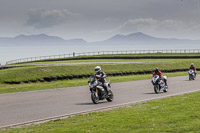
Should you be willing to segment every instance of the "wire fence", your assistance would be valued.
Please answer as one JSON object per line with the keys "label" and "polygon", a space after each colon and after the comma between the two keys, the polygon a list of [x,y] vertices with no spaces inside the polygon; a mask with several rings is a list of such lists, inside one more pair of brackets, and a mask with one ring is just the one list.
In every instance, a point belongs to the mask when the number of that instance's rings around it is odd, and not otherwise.
{"label": "wire fence", "polygon": [[34,57],[24,58],[13,60],[6,62],[6,65],[20,63],[36,61],[52,59],[57,59],[73,57],[82,56],[86,56],[103,55],[108,55],[125,54],[145,54],[162,53],[200,53],[200,49],[177,49],[173,50],[131,50],[115,51],[99,51],[91,52],[75,53],[75,52],[68,54],[52,55],[46,56],[42,56]]}

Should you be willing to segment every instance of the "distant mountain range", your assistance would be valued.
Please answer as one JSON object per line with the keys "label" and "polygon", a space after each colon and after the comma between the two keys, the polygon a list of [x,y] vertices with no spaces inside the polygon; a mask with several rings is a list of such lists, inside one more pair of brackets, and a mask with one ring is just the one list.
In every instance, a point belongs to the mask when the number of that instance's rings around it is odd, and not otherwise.
{"label": "distant mountain range", "polygon": [[99,42],[97,43],[104,44],[184,44],[182,43],[187,44],[191,44],[189,43],[196,44],[200,44],[200,40],[195,40],[183,39],[167,38],[159,38],[144,34],[145,33],[138,32],[137,33],[133,33],[128,35],[116,35],[107,40]]}
{"label": "distant mountain range", "polygon": [[81,39],[75,39],[65,40],[59,37],[55,36],[49,36],[45,34],[40,34],[36,35],[20,35],[13,38],[5,37],[0,37],[0,46],[4,45],[5,46],[10,46],[8,45],[13,46],[20,45],[21,47],[21,45],[25,46],[44,45],[60,45],[77,44],[86,44],[87,42],[85,40]]}
{"label": "distant mountain range", "polygon": [[188,44],[200,44],[200,40],[191,40],[185,39],[165,38],[157,38],[140,32],[136,32],[138,33],[135,33],[127,35],[116,35],[106,40],[102,41],[89,43],[82,39],[75,39],[65,40],[59,37],[53,36],[49,36],[45,34],[31,35],[20,35],[13,38],[7,37],[0,37],[0,46],[36,46],[47,45],[45,46],[52,45],[75,45],[98,44],[107,45],[114,44],[118,45],[119,44],[128,44],[132,45],[145,44]]}

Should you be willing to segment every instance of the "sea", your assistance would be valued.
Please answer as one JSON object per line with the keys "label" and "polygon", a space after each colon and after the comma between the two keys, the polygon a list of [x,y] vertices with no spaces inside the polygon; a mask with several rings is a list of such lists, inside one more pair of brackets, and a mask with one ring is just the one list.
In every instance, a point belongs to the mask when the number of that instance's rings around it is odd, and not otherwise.
{"label": "sea", "polygon": [[7,46],[1,47],[0,45],[0,61],[1,65],[5,65],[7,61],[23,58],[34,57],[42,56],[57,55],[64,54],[79,53],[87,52],[104,51],[114,51],[133,50],[165,50],[184,49],[200,49],[200,45],[180,45],[176,44],[178,45],[83,45],[77,45],[57,46]]}

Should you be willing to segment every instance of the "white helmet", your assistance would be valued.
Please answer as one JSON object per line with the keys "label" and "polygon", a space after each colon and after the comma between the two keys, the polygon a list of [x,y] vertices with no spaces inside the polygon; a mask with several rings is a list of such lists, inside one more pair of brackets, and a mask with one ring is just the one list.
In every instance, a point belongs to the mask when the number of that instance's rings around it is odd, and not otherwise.
{"label": "white helmet", "polygon": [[191,63],[191,66],[194,66],[194,63]]}
{"label": "white helmet", "polygon": [[101,67],[100,66],[96,66],[95,69],[96,74],[97,73],[101,71]]}

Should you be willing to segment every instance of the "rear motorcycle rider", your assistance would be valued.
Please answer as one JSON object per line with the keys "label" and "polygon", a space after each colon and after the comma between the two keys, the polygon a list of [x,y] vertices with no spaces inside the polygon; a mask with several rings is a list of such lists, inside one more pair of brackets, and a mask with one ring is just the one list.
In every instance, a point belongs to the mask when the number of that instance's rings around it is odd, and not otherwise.
{"label": "rear motorcycle rider", "polygon": [[196,72],[197,74],[196,69],[193,62],[192,64],[191,62],[191,66],[190,66],[189,70],[193,70],[195,74],[195,78],[196,76]]}
{"label": "rear motorcycle rider", "polygon": [[152,78],[154,75],[158,75],[160,78],[161,79],[164,81],[166,86],[168,86],[167,83],[167,81],[162,74],[162,72],[158,69],[160,68],[156,67],[153,73]]}
{"label": "rear motorcycle rider", "polygon": [[96,66],[95,69],[95,77],[96,77],[98,81],[102,83],[102,86],[106,91],[108,95],[108,87],[105,83],[106,81],[106,79],[105,79],[107,75],[103,72],[101,71],[101,67],[100,66]]}

